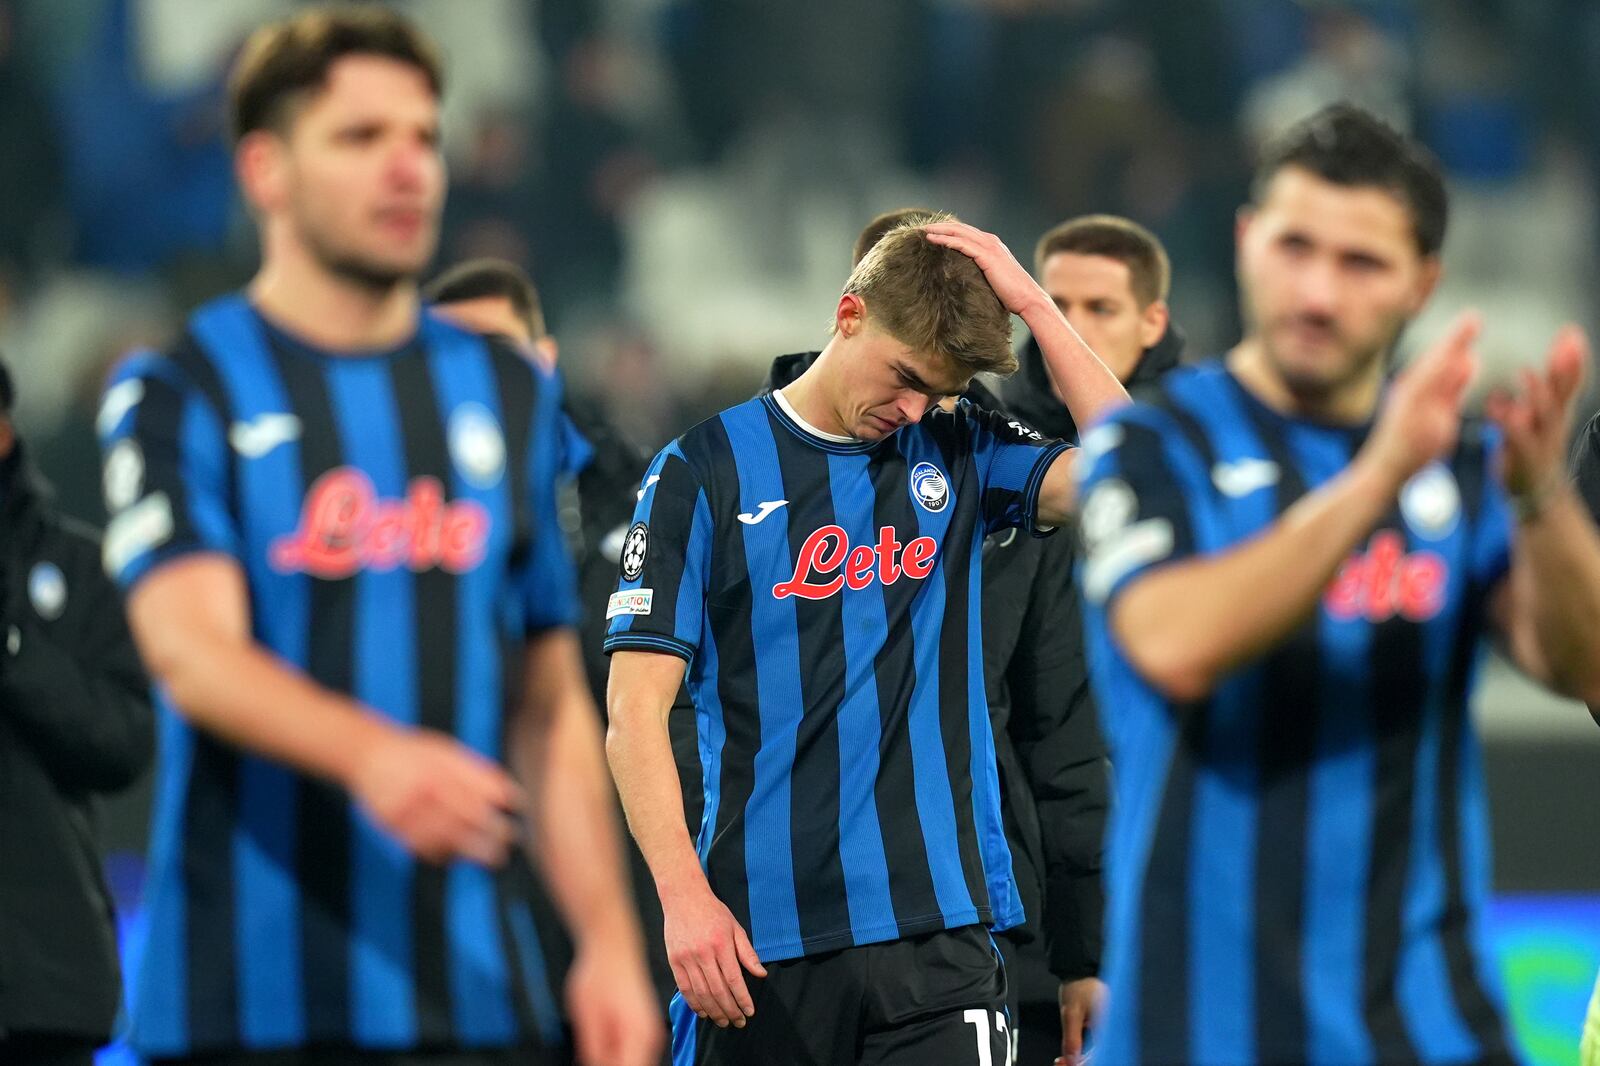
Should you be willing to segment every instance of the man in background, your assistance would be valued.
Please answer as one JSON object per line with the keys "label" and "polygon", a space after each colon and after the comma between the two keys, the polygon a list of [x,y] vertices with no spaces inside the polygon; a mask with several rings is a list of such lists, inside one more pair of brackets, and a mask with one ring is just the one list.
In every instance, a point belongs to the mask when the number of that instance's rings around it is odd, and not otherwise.
{"label": "man in background", "polygon": [[17,1066],[90,1066],[95,1048],[109,1041],[122,998],[113,905],[101,870],[96,805],[98,798],[129,786],[150,762],[154,737],[147,682],[123,614],[121,597],[101,566],[99,535],[54,511],[49,488],[31,466],[11,416],[15,398],[10,372],[0,363],[0,1061]]}
{"label": "man in background", "polygon": [[437,123],[443,73],[432,43],[393,10],[368,5],[306,11],[251,36],[228,82],[237,176],[261,234],[262,266],[245,291],[202,306],[166,354],[135,354],[111,379],[100,411],[108,510],[107,567],[127,589],[131,627],[167,702],[148,895],[150,940],[133,1000],[131,1043],[152,1061],[432,1064],[438,1066],[541,1061],[558,1011],[542,991],[544,959],[508,869],[529,846],[577,946],[564,995],[581,1063],[646,1066],[659,1052],[662,1030],[628,893],[613,799],[577,645],[574,576],[555,513],[561,428],[558,382],[514,351],[426,314],[415,281],[434,251],[445,186]]}

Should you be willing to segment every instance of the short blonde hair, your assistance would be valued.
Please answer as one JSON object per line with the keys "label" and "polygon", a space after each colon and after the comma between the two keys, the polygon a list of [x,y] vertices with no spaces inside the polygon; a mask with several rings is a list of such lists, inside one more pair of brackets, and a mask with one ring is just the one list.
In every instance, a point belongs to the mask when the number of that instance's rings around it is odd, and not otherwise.
{"label": "short blonde hair", "polygon": [[868,321],[914,350],[943,357],[967,375],[986,371],[1008,376],[1019,367],[1012,349],[1012,318],[976,263],[964,253],[929,242],[922,228],[928,223],[955,220],[949,213],[936,213],[887,231],[856,265],[844,287],[844,293],[859,296],[865,304]]}

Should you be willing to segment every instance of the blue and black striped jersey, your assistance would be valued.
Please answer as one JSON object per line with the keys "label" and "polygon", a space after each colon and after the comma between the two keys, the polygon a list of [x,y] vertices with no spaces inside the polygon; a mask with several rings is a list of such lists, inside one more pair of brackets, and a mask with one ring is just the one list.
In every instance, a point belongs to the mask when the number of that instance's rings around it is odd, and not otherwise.
{"label": "blue and black striped jersey", "polygon": [[[500,758],[505,716],[522,673],[522,642],[534,631],[575,621],[574,577],[556,520],[554,487],[561,456],[556,383],[513,353],[424,314],[413,341],[390,352],[330,354],[288,338],[236,295],[202,307],[170,353],[130,356],[110,381],[99,416],[110,524],[105,544],[108,569],[128,588],[170,560],[203,552],[232,557],[246,575],[254,638],[291,667],[397,721],[449,733],[490,758]],[[560,1027],[529,914],[503,875],[463,862],[440,868],[418,862],[366,817],[343,791],[217,741],[165,707],[147,898],[149,945],[132,983],[132,1042],[149,1056],[326,1044],[379,1048],[510,1045]]]}
{"label": "blue and black striped jersey", "polygon": [[731,408],[691,430],[658,454],[648,471],[623,556],[620,588],[610,601],[607,648],[666,652],[684,657],[697,716],[706,803],[697,846],[711,886],[749,932],[760,958],[772,961],[973,923],[1014,924],[1022,918],[1003,829],[982,669],[980,561],[984,536],[1007,525],[1032,526],[1043,474],[1065,446],[964,402],[952,413],[937,411],[879,442],[843,443],[819,437],[801,425],[770,395]]}
{"label": "blue and black striped jersey", "polygon": [[[1467,710],[1490,594],[1509,568],[1508,506],[1492,471],[1496,440],[1484,424],[1468,422],[1456,452],[1412,477],[1392,510],[1341,567],[1314,615],[1273,651],[1224,678],[1209,698],[1177,706],[1141,678],[1107,625],[1107,611],[1122,589],[1156,567],[1225,550],[1257,534],[1349,464],[1369,427],[1337,428],[1279,416],[1249,394],[1219,361],[1164,378],[1158,400],[1120,411],[1084,438],[1083,567],[1092,675],[1118,774],[1108,858],[1107,970],[1109,1014],[1100,1028],[1096,1063],[1445,1063],[1510,1061],[1479,917],[1488,886],[1487,828],[1479,749]],[[1252,589],[1239,588],[1236,609],[1250,611]]]}

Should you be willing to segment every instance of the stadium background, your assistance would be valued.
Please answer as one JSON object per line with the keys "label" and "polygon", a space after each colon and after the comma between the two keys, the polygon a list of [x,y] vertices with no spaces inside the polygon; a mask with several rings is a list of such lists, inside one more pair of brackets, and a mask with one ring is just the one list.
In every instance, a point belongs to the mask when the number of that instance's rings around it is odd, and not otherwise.
{"label": "stadium background", "polygon": [[[1411,338],[1425,338],[1464,304],[1487,312],[1485,386],[1536,356],[1562,319],[1598,327],[1595,249],[1600,228],[1600,9],[1592,0],[1321,3],[1284,0],[417,0],[401,4],[443,44],[450,70],[444,134],[453,179],[439,264],[490,253],[526,263],[541,287],[573,386],[602,394],[615,421],[651,448],[725,403],[751,394],[773,354],[820,345],[857,228],[876,211],[913,204],[947,208],[1001,235],[1026,261],[1036,236],[1056,220],[1092,210],[1126,213],[1159,233],[1175,262],[1173,309],[1195,357],[1225,348],[1237,330],[1231,242],[1233,210],[1243,200],[1254,144],[1322,103],[1349,97],[1421,136],[1445,162],[1454,199],[1444,285]],[[68,512],[101,521],[92,415],[104,368],[129,346],[161,342],[193,303],[243,282],[253,265],[252,231],[234,195],[221,119],[221,71],[250,27],[296,8],[296,0],[0,0],[0,344],[19,380],[19,425]],[[1535,1063],[1573,1062],[1584,1003],[1600,957],[1600,732],[1580,707],[1545,697],[1494,662],[1480,691],[1495,831],[1496,933],[1518,1036]],[[136,925],[148,782],[105,812],[111,871],[129,925]]]}

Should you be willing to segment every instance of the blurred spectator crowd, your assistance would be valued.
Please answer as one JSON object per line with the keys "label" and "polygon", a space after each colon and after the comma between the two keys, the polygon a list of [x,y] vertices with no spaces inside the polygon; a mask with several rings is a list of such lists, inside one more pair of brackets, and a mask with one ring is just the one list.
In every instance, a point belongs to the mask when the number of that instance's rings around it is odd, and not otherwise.
{"label": "blurred spectator crowd", "polygon": [[[444,133],[452,180],[440,265],[478,254],[511,257],[533,271],[576,386],[602,395],[617,421],[650,447],[754,387],[772,354],[819,345],[859,226],[875,212],[912,203],[949,209],[999,233],[1026,262],[1036,236],[1057,220],[1093,209],[1127,214],[1156,230],[1174,257],[1174,309],[1198,354],[1219,350],[1236,335],[1232,234],[1255,144],[1320,104],[1348,97],[1421,135],[1445,162],[1455,199],[1444,289],[1419,335],[1467,302],[1489,309],[1490,382],[1540,352],[1558,321],[1578,315],[1593,329],[1600,187],[1600,6],[1589,0],[1374,0],[869,0],[395,0],[444,45],[448,66]],[[92,407],[105,366],[129,346],[162,342],[193,303],[242,283],[255,260],[250,227],[234,194],[221,108],[221,72],[249,28],[298,6],[284,0],[0,0],[0,343],[21,383],[21,419],[68,512],[100,519]]]}

